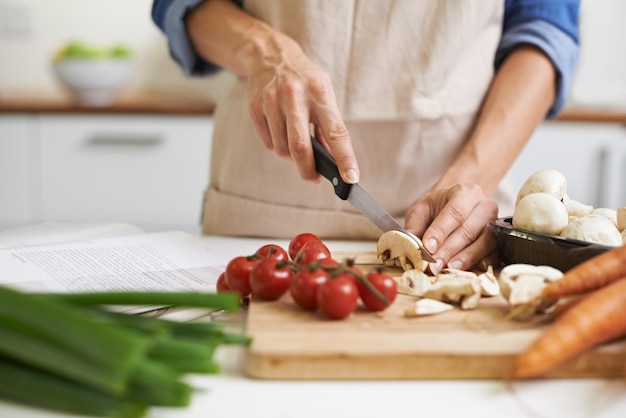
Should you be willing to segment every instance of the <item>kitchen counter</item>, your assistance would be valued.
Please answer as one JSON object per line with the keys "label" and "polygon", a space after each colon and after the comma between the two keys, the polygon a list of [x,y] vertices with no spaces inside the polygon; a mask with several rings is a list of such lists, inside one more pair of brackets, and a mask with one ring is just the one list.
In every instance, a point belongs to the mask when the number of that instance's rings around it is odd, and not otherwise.
{"label": "kitchen counter", "polygon": [[[215,104],[207,100],[178,96],[171,94],[138,91],[126,93],[120,96],[116,102],[110,106],[97,107],[80,105],[74,101],[67,94],[40,94],[29,92],[0,92],[0,113],[60,113],[99,114],[124,113],[135,114],[162,114],[199,115],[212,114],[215,109]],[[564,110],[556,121],[598,122],[626,124],[626,109],[573,106]]]}
{"label": "kitchen counter", "polygon": [[132,92],[121,94],[113,104],[108,106],[87,106],[76,102],[69,95],[61,94],[51,94],[15,93],[0,93],[0,113],[42,113],[65,114],[140,114],[149,115],[154,114],[183,115],[212,115],[215,109],[215,104],[208,100],[151,92]]}
{"label": "kitchen counter", "polygon": [[[209,376],[194,376],[191,381],[203,390],[194,397],[192,405],[184,409],[154,408],[149,417],[158,418],[204,418],[208,416],[235,418],[310,418],[323,416],[336,417],[384,417],[394,416],[510,418],[535,417],[585,417],[604,418],[623,417],[626,410],[626,379],[589,379],[549,380],[509,384],[501,381],[264,381],[247,378],[244,374],[245,349],[238,347],[221,347],[216,356],[223,368],[221,375]],[[219,257],[211,263],[224,264],[235,256],[254,252],[261,245],[270,242],[287,246],[286,240],[246,239],[215,237],[200,237],[206,248],[218,249]],[[23,418],[52,418],[65,416],[0,402],[0,417]],[[371,251],[375,242],[327,241],[330,251]]]}

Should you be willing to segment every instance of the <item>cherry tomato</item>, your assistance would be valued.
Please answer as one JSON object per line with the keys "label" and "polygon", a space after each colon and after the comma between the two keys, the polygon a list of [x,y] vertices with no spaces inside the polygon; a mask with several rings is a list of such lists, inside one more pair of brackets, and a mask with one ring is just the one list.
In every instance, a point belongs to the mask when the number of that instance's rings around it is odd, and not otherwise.
{"label": "cherry tomato", "polygon": [[[327,281],[328,277],[328,272],[322,268],[313,265],[303,268],[295,273],[290,288],[290,293],[297,305],[306,310],[316,310],[318,306],[317,299],[317,293],[321,285]],[[327,261],[331,259],[323,259]]]}
{"label": "cherry tomato", "polygon": [[320,286],[317,295],[318,306],[322,312],[331,318],[336,319],[344,319],[354,312],[357,308],[359,296],[358,292],[358,288],[354,280],[345,276],[341,276],[336,278],[328,280]]}
{"label": "cherry tomato", "polygon": [[288,262],[276,260],[270,257],[270,258],[261,259],[252,269],[250,273],[250,287],[252,295],[265,300],[274,300],[278,299],[286,293],[290,287],[293,275],[291,268]]}
{"label": "cherry tomato", "polygon": [[366,308],[372,311],[381,311],[385,309],[395,301],[397,294],[397,283],[390,275],[379,270],[375,270],[368,273],[365,279],[388,301],[388,304],[383,303],[364,283],[360,281],[358,282],[359,294]]}
{"label": "cherry tomato", "polygon": [[[359,281],[359,277],[365,278],[365,276],[362,270],[358,266],[354,265],[352,261],[345,262],[347,263],[340,264],[341,269],[339,270],[340,274],[346,275],[348,277],[352,278],[357,284]],[[343,272],[340,271],[343,270]]]}
{"label": "cherry tomato", "polygon": [[316,265],[327,270],[335,268],[340,266],[340,262],[332,258],[323,258],[314,262]]}
{"label": "cherry tomato", "polygon": [[250,272],[254,266],[259,260],[253,256],[239,256],[232,259],[227,265],[225,271],[225,281],[229,288],[238,293],[242,298],[247,297],[250,293],[250,285],[249,280]]}
{"label": "cherry tomato", "polygon": [[226,282],[225,278],[225,274],[223,271],[218,277],[216,284],[217,293],[233,292],[232,288],[231,290],[230,288]]}
{"label": "cherry tomato", "polygon": [[294,261],[297,253],[303,245],[310,241],[317,241],[321,242],[321,239],[317,235],[310,233],[301,233],[293,238],[290,242],[288,248],[288,253],[291,259]]}
{"label": "cherry tomato", "polygon": [[280,246],[275,244],[266,244],[259,248],[254,254],[260,258],[267,258],[271,257],[279,261],[286,260],[290,257],[289,256],[286,250]]}
{"label": "cherry tomato", "polygon": [[311,241],[304,244],[296,254],[293,260],[297,263],[303,265],[307,265],[312,262],[327,258],[332,258],[330,251],[324,243],[320,241]]}

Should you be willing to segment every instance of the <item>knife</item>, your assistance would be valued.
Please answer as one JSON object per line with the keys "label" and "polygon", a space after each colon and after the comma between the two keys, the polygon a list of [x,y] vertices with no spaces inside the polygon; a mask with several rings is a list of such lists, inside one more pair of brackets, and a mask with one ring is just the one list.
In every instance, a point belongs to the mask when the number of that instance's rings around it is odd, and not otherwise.
{"label": "knife", "polygon": [[423,259],[430,262],[435,262],[433,256],[428,252],[419,238],[406,230],[382,207],[357,183],[351,184],[344,182],[341,178],[334,157],[313,137],[311,137],[316,168],[317,172],[330,181],[334,189],[335,194],[342,200],[346,200],[356,208],[379,228],[384,232],[391,230],[397,230],[406,234],[416,242],[422,253]]}

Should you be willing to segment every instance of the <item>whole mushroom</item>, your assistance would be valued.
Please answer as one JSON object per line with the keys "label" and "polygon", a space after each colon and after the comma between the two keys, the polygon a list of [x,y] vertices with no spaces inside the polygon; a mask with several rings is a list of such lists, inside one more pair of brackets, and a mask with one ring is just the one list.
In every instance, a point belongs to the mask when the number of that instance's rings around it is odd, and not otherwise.
{"label": "whole mushroom", "polygon": [[559,198],[552,194],[540,192],[527,195],[520,200],[515,207],[512,222],[513,227],[528,231],[548,234],[553,235],[559,235],[564,228],[568,225],[569,217],[567,210]]}
{"label": "whole mushroom", "polygon": [[620,246],[623,242],[621,234],[613,222],[603,215],[591,214],[576,219],[567,225],[560,234],[562,237],[574,239],[610,246]]}
{"label": "whole mushroom", "polygon": [[567,185],[566,177],[560,172],[554,169],[544,169],[536,172],[529,176],[523,184],[518,192],[516,200],[516,206],[525,196],[536,193],[547,193],[555,196],[558,200],[562,200],[566,193]]}
{"label": "whole mushroom", "polygon": [[563,198],[563,202],[570,217],[571,218],[576,218],[584,216],[591,214],[594,209],[593,206],[584,204],[578,201],[571,199],[566,193]]}

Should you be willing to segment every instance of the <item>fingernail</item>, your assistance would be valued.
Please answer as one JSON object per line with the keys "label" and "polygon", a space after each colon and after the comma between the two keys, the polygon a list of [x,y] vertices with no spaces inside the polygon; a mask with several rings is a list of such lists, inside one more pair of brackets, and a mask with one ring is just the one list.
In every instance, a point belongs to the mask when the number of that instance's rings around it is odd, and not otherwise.
{"label": "fingernail", "polygon": [[434,253],[437,249],[437,242],[436,240],[431,238],[426,241],[425,245],[429,252]]}
{"label": "fingernail", "polygon": [[453,260],[448,263],[448,267],[453,269],[457,269],[458,270],[462,268],[462,262],[459,260]]}
{"label": "fingernail", "polygon": [[436,260],[436,262],[435,263],[431,263],[430,268],[431,272],[436,275],[437,274],[439,273],[443,266],[443,261],[441,260]]}
{"label": "fingernail", "polygon": [[359,181],[359,177],[358,172],[354,169],[349,169],[346,173],[346,178],[349,183],[356,183]]}

